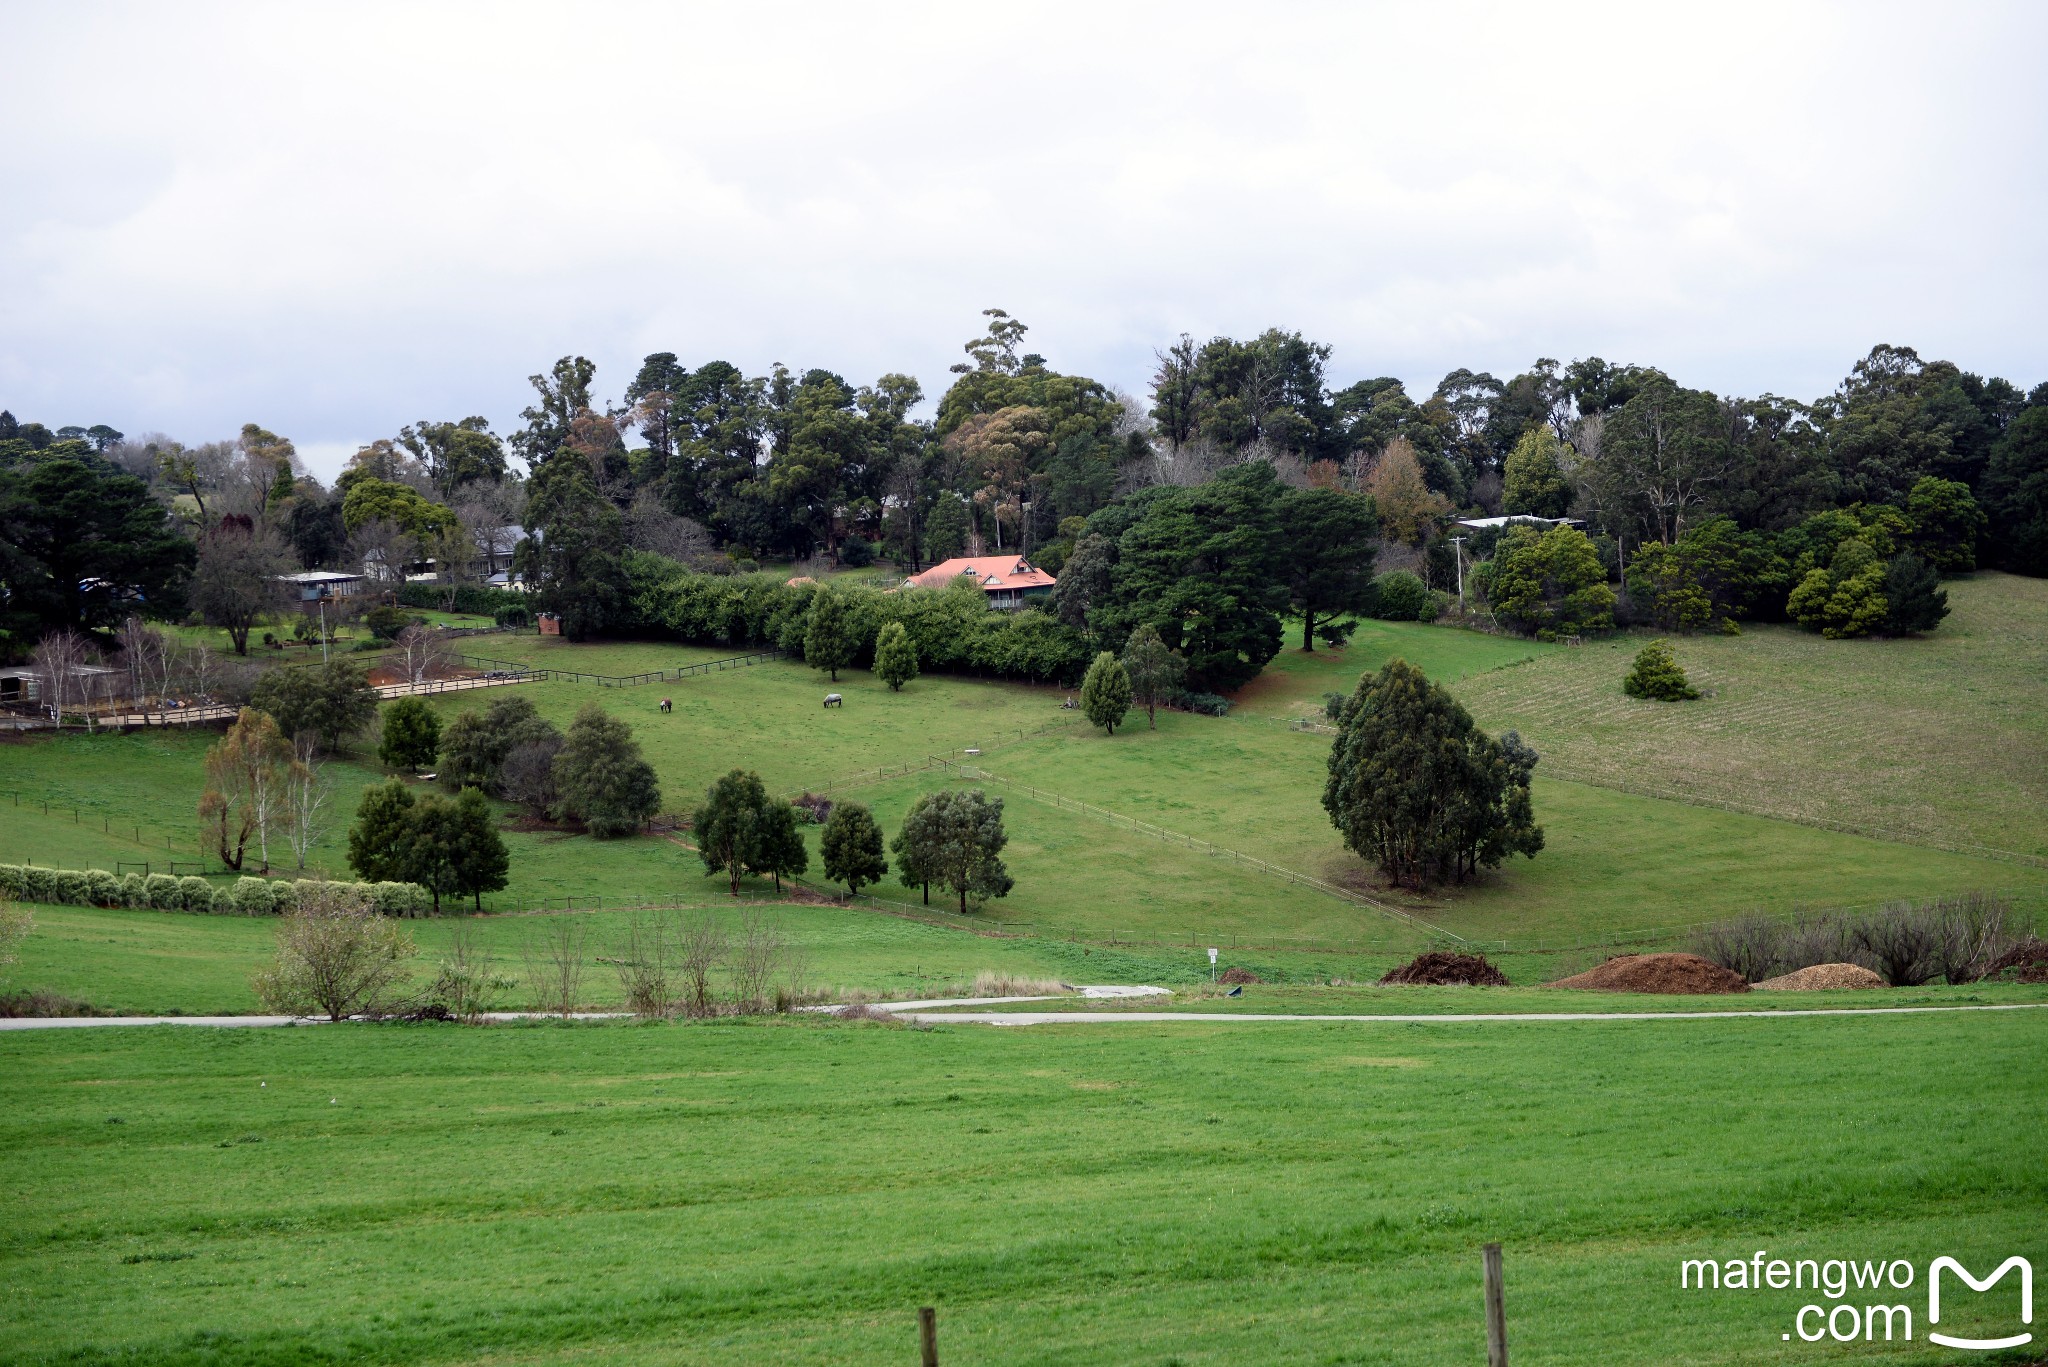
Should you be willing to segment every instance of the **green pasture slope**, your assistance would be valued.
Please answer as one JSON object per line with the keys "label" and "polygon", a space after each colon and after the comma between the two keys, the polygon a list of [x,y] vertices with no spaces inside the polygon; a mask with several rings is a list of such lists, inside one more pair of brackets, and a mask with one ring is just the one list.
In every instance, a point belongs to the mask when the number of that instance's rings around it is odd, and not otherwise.
{"label": "green pasture slope", "polygon": [[[1500,953],[1580,949],[1749,911],[1857,905],[1970,890],[1998,891],[2030,918],[2048,913],[2048,866],[2028,852],[2040,839],[2048,681],[2036,667],[2048,628],[2048,592],[2033,582],[1992,574],[1950,583],[1954,617],[1924,641],[1830,642],[1777,627],[1678,642],[1716,696],[1683,706],[1634,702],[1619,693],[1619,666],[1633,642],[1570,648],[1413,624],[1363,622],[1348,651],[1284,651],[1224,719],[1165,713],[1153,731],[1137,716],[1110,738],[1060,708],[1061,690],[932,675],[894,693],[860,670],[838,681],[787,660],[624,690],[561,680],[517,686],[561,724],[592,700],[628,718],[661,776],[669,810],[684,812],[712,779],[734,765],[757,769],[777,791],[824,790],[869,803],[892,832],[916,795],[944,782],[975,782],[1005,796],[1015,890],[973,920],[1035,937],[1260,946],[1263,965],[1289,975],[1355,977],[1414,950],[1423,936],[1375,910],[1186,846],[1196,839],[1354,889]],[[1468,886],[1416,897],[1381,888],[1340,842],[1318,803],[1329,736],[1311,727],[1322,699],[1397,654],[1453,686],[1489,727],[1519,726],[1545,754],[1536,795],[1548,847]],[[151,732],[0,743],[0,859],[89,866],[196,856],[191,814],[209,734]],[[651,837],[605,843],[560,832],[508,830],[513,886],[486,901],[492,911],[650,899],[716,900],[720,890],[683,843]],[[31,944],[28,980],[129,1009],[247,1009],[247,932],[190,928],[191,954],[234,967],[165,984],[155,1005],[139,990],[164,931],[143,913],[110,913],[103,949]],[[1044,956],[1003,941],[1001,954],[915,953],[900,974],[841,951],[824,926],[854,911],[799,917],[828,982],[905,991],[981,967],[1042,971]],[[503,659],[620,676],[731,655],[731,650],[639,642],[576,646],[549,637],[476,637]],[[344,871],[346,822],[379,769],[365,757],[334,764],[330,829],[310,860],[316,870]],[[1711,772],[1742,773],[1740,812],[1697,788]],[[1911,842],[1829,829],[1829,824],[1891,829],[1918,811]],[[1138,833],[1071,807],[1076,799],[1172,833]],[[444,716],[488,703],[491,692],[434,699]],[[919,894],[890,881],[870,892],[921,911]],[[974,777],[922,766],[934,754],[971,766]],[[1553,965],[1533,959],[1517,980],[1544,981]],[[77,926],[89,914],[51,911],[45,924]],[[818,705],[831,689],[847,696],[843,710]],[[1866,742],[1841,740],[1851,721]]]}
{"label": "green pasture slope", "polygon": [[[1988,1267],[2015,1251],[2047,1256],[2046,1011],[1929,1016],[1505,1025],[1151,1025],[909,1029],[836,1022],[497,1028],[354,1026],[262,1031],[138,1029],[0,1035],[0,1162],[12,1203],[0,1235],[0,1360],[24,1364],[861,1364],[914,1361],[916,1306],[937,1305],[944,1362],[979,1364],[1459,1364],[1483,1355],[1478,1245],[1504,1242],[1513,1360],[1533,1364],[1734,1364],[1868,1361],[1868,1354],[1782,1340],[1809,1294],[1679,1291],[1684,1258],[1958,1258]],[[2014,1310],[2011,1289],[1944,1305],[1943,1330],[1988,1333]],[[1912,1291],[1916,1340],[1881,1350],[1888,1363],[1953,1363],[1925,1342],[1924,1293]]]}

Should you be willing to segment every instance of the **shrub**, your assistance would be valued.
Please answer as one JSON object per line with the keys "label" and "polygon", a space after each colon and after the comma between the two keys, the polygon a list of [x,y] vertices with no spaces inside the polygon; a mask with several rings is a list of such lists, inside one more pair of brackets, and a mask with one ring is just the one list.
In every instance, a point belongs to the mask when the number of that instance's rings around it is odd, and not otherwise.
{"label": "shrub", "polygon": [[384,881],[366,885],[372,906],[381,915],[395,917],[414,917],[426,914],[431,904],[429,895],[426,890],[413,883]]}
{"label": "shrub", "polygon": [[1407,570],[1394,570],[1378,575],[1374,581],[1374,606],[1371,615],[1382,620],[1405,621],[1419,620],[1429,601],[1428,589],[1419,576]]}
{"label": "shrub", "polygon": [[50,894],[47,900],[66,905],[86,905],[90,894],[90,882],[87,873],[76,871],[60,870],[54,872]]}
{"label": "shrub", "polygon": [[1636,655],[1632,667],[1624,680],[1624,692],[1631,697],[1662,701],[1692,700],[1700,697],[1698,690],[1692,687],[1667,641],[1659,639],[1646,644]]}
{"label": "shrub", "polygon": [[8,901],[29,900],[26,888],[26,869],[21,866],[9,865],[0,865],[0,902]]}
{"label": "shrub", "polygon": [[493,620],[497,626],[510,628],[523,628],[532,624],[532,613],[525,603],[511,603],[497,606],[493,613]]}
{"label": "shrub", "polygon": [[840,558],[842,564],[851,568],[863,568],[873,563],[876,554],[872,544],[858,534],[851,534],[841,543]]}
{"label": "shrub", "polygon": [[159,910],[177,910],[182,908],[183,898],[179,879],[173,875],[152,873],[145,880],[147,895],[146,906]]}
{"label": "shrub", "polygon": [[275,898],[268,880],[245,876],[238,879],[228,896],[236,914],[248,916],[267,916],[273,914],[275,907]]}
{"label": "shrub", "polygon": [[47,902],[57,901],[57,870],[30,866],[23,873],[24,900]]}
{"label": "shrub", "polygon": [[1937,974],[1941,935],[1940,917],[1934,908],[1895,902],[1864,918],[1855,928],[1855,943],[1873,959],[1871,966],[1893,986],[1921,986]]}
{"label": "shrub", "polygon": [[204,879],[196,876],[185,876],[178,881],[183,909],[190,912],[209,913],[215,910],[215,899],[213,887]]}
{"label": "shrub", "polygon": [[1230,701],[1218,695],[1204,692],[1190,692],[1183,695],[1180,701],[1184,709],[1201,715],[1220,717],[1227,715],[1231,706]]}
{"label": "shrub", "polygon": [[129,908],[147,908],[149,904],[147,885],[143,875],[132,873],[121,878],[120,905]]}
{"label": "shrub", "polygon": [[408,976],[407,961],[417,952],[408,934],[378,915],[359,885],[329,884],[279,925],[274,963],[253,980],[258,995],[270,1008],[294,1014],[324,1013],[332,1021],[380,1006],[386,994]]}
{"label": "shrub", "polygon": [[106,908],[116,907],[123,904],[121,881],[115,874],[104,870],[94,869],[85,872],[87,887],[86,898],[90,905]]}

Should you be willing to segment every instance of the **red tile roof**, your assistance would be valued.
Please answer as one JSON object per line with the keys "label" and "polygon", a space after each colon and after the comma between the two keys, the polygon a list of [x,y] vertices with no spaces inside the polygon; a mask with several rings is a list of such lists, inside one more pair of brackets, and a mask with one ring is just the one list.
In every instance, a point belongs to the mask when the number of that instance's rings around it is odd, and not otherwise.
{"label": "red tile roof", "polygon": [[986,555],[975,557],[957,557],[940,563],[906,581],[909,586],[942,588],[963,575],[971,576],[987,592],[1052,587],[1056,581],[1054,576],[1032,566],[1024,558],[1013,555]]}

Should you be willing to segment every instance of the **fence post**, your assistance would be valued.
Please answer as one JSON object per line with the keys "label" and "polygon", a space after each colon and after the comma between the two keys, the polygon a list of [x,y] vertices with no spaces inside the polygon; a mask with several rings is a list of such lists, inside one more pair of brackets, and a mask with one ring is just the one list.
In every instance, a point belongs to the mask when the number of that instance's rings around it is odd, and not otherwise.
{"label": "fence post", "polygon": [[935,1313],[935,1308],[927,1306],[919,1309],[919,1327],[921,1362],[921,1367],[938,1367],[938,1358]]}
{"label": "fence post", "polygon": [[1507,1367],[1508,1361],[1504,1311],[1501,1245],[1497,1242],[1483,1245],[1484,1288],[1488,1352],[1488,1367]]}

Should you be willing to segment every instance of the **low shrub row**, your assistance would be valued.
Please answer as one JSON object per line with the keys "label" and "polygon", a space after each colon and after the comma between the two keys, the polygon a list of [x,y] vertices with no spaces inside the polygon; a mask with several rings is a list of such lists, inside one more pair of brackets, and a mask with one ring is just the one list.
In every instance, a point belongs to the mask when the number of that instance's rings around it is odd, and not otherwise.
{"label": "low shrub row", "polygon": [[1997,896],[1972,893],[1917,903],[1899,901],[1866,911],[1803,911],[1788,920],[1757,914],[1706,927],[1691,946],[1702,957],[1754,983],[1823,964],[1854,964],[1880,974],[1891,986],[1918,986],[1939,978],[1953,985],[1979,981],[1994,962],[2031,930]]}
{"label": "low shrub row", "polygon": [[[33,866],[0,865],[0,898],[35,903],[253,916],[278,915],[295,910],[303,889],[320,886],[315,880],[276,880],[244,876],[231,885],[218,886],[196,876],[116,874],[103,870],[62,870]],[[413,883],[381,882],[349,885],[363,889],[378,912],[388,916],[417,916],[427,914],[433,902],[427,890]]]}
{"label": "low shrub row", "polygon": [[496,617],[504,609],[526,610],[528,600],[522,593],[470,584],[451,586],[428,583],[407,583],[398,590],[398,603],[405,607]]}

